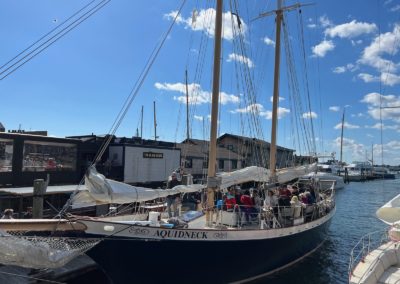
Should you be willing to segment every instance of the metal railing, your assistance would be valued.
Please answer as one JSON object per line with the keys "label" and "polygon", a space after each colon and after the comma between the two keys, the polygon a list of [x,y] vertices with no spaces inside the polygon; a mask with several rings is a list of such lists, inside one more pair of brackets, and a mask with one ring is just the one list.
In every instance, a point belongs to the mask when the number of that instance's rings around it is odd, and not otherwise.
{"label": "metal railing", "polygon": [[[349,281],[353,273],[353,272],[358,263],[362,262],[368,254],[390,240],[388,234],[388,230],[386,229],[372,232],[365,235],[361,238],[353,248],[350,253],[350,257],[348,271]],[[373,261],[369,266],[375,265]],[[365,273],[366,273],[370,270],[366,268]]]}

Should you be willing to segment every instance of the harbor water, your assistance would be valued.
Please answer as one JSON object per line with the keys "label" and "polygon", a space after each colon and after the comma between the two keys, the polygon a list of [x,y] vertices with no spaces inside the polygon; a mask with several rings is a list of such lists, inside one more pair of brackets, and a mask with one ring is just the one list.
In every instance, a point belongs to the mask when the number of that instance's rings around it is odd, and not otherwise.
{"label": "harbor water", "polygon": [[300,284],[305,284],[348,283],[348,269],[350,253],[352,249],[363,235],[376,231],[385,229],[388,226],[378,219],[375,214],[376,210],[395,196],[400,194],[400,179],[394,179],[390,180],[377,180],[365,182],[353,182],[349,184],[343,189],[338,190],[336,194],[336,203],[337,209],[336,214],[333,218],[329,228],[329,237],[320,249],[300,262],[288,268],[265,279],[259,281],[256,283],[283,284],[293,283]]}
{"label": "harbor water", "polygon": [[[383,222],[377,219],[375,213],[377,209],[398,194],[400,194],[400,179],[393,180],[377,180],[366,182],[352,182],[336,192],[336,199],[337,211],[329,227],[329,237],[319,250],[303,259],[302,261],[268,277],[257,281],[254,283],[285,284],[293,283],[300,284],[307,284],[348,283],[348,269],[350,253],[352,249],[363,235],[379,230],[384,230],[387,226]],[[84,278],[84,282],[91,281],[97,281],[97,283],[107,283],[103,274],[99,273],[88,275]],[[231,264],[235,269],[240,268],[240,262]],[[264,257],[275,257],[266,251]],[[79,278],[70,283],[82,283]],[[127,279],[127,283],[133,283],[135,282]]]}

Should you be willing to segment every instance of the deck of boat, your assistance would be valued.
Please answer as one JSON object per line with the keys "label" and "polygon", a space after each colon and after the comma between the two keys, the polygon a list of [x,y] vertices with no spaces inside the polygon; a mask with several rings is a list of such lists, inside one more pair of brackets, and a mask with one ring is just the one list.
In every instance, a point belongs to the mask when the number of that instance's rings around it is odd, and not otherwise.
{"label": "deck of boat", "polygon": [[389,241],[378,248],[372,251],[362,260],[358,264],[352,273],[349,282],[352,284],[374,283],[379,284],[391,284],[400,282],[400,243],[398,242]]}

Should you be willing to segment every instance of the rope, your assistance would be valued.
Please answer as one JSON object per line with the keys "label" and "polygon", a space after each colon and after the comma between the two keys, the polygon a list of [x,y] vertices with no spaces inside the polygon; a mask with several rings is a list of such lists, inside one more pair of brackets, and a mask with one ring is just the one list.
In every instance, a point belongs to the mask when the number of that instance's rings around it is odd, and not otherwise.
{"label": "rope", "polygon": [[[0,71],[0,75],[6,73],[0,80],[2,80],[14,72],[35,57],[72,30],[74,29],[91,16],[111,1],[112,0],[104,0],[99,3],[70,24],[44,42],[10,66],[1,72]],[[45,37],[54,30],[54,29],[48,33],[15,57],[2,66],[0,69],[6,66],[16,58]],[[71,18],[76,14],[77,14],[86,7],[86,6],[80,10],[70,17]],[[11,69],[8,73],[5,72]],[[57,28],[61,26],[64,22],[59,26]],[[23,61],[26,57],[27,59]],[[21,65],[19,63],[22,61]],[[69,19],[65,20],[68,21]],[[34,54],[31,56],[29,55]],[[12,67],[17,66],[14,68]]]}
{"label": "rope", "polygon": [[18,274],[7,272],[0,271],[0,274],[4,274],[6,275],[19,277],[33,280],[37,280],[37,281],[49,283],[63,284],[66,282],[61,282],[50,280],[45,279],[41,278],[34,277]]}
{"label": "rope", "polygon": [[[93,162],[90,164],[89,168],[99,162],[104,153],[108,147],[116,132],[122,122],[145,80],[159,53],[164,44],[168,37],[179,15],[180,15],[186,0],[183,0],[180,7],[173,20],[171,24],[165,33],[160,43],[156,45],[147,61],[145,66],[140,75],[138,79],[135,83],[129,95],[126,99],[121,109],[111,127],[106,137],[103,141],[103,143],[95,157]],[[56,217],[60,218],[68,209],[72,202],[73,198],[77,193],[79,191],[79,187],[84,183],[84,176],[78,185],[76,190],[72,193],[70,198]]]}

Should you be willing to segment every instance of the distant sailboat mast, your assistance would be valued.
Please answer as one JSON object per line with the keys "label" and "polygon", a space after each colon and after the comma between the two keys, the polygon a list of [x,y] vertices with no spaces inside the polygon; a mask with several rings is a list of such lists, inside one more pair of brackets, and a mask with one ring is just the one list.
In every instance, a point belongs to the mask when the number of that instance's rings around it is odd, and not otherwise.
{"label": "distant sailboat mast", "polygon": [[222,12],[223,0],[217,0],[216,8],[215,31],[214,53],[213,70],[213,82],[212,95],[211,118],[210,140],[209,149],[208,171],[207,190],[207,203],[206,220],[207,226],[211,226],[212,222],[212,212],[214,205],[214,191],[218,184],[216,178],[216,156],[217,128],[218,110],[218,106],[220,87],[220,68],[221,52],[222,30]]}
{"label": "distant sailboat mast", "polygon": [[342,118],[341,132],[340,149],[340,166],[342,166],[343,158],[343,140],[344,126],[345,110],[344,108]]}

